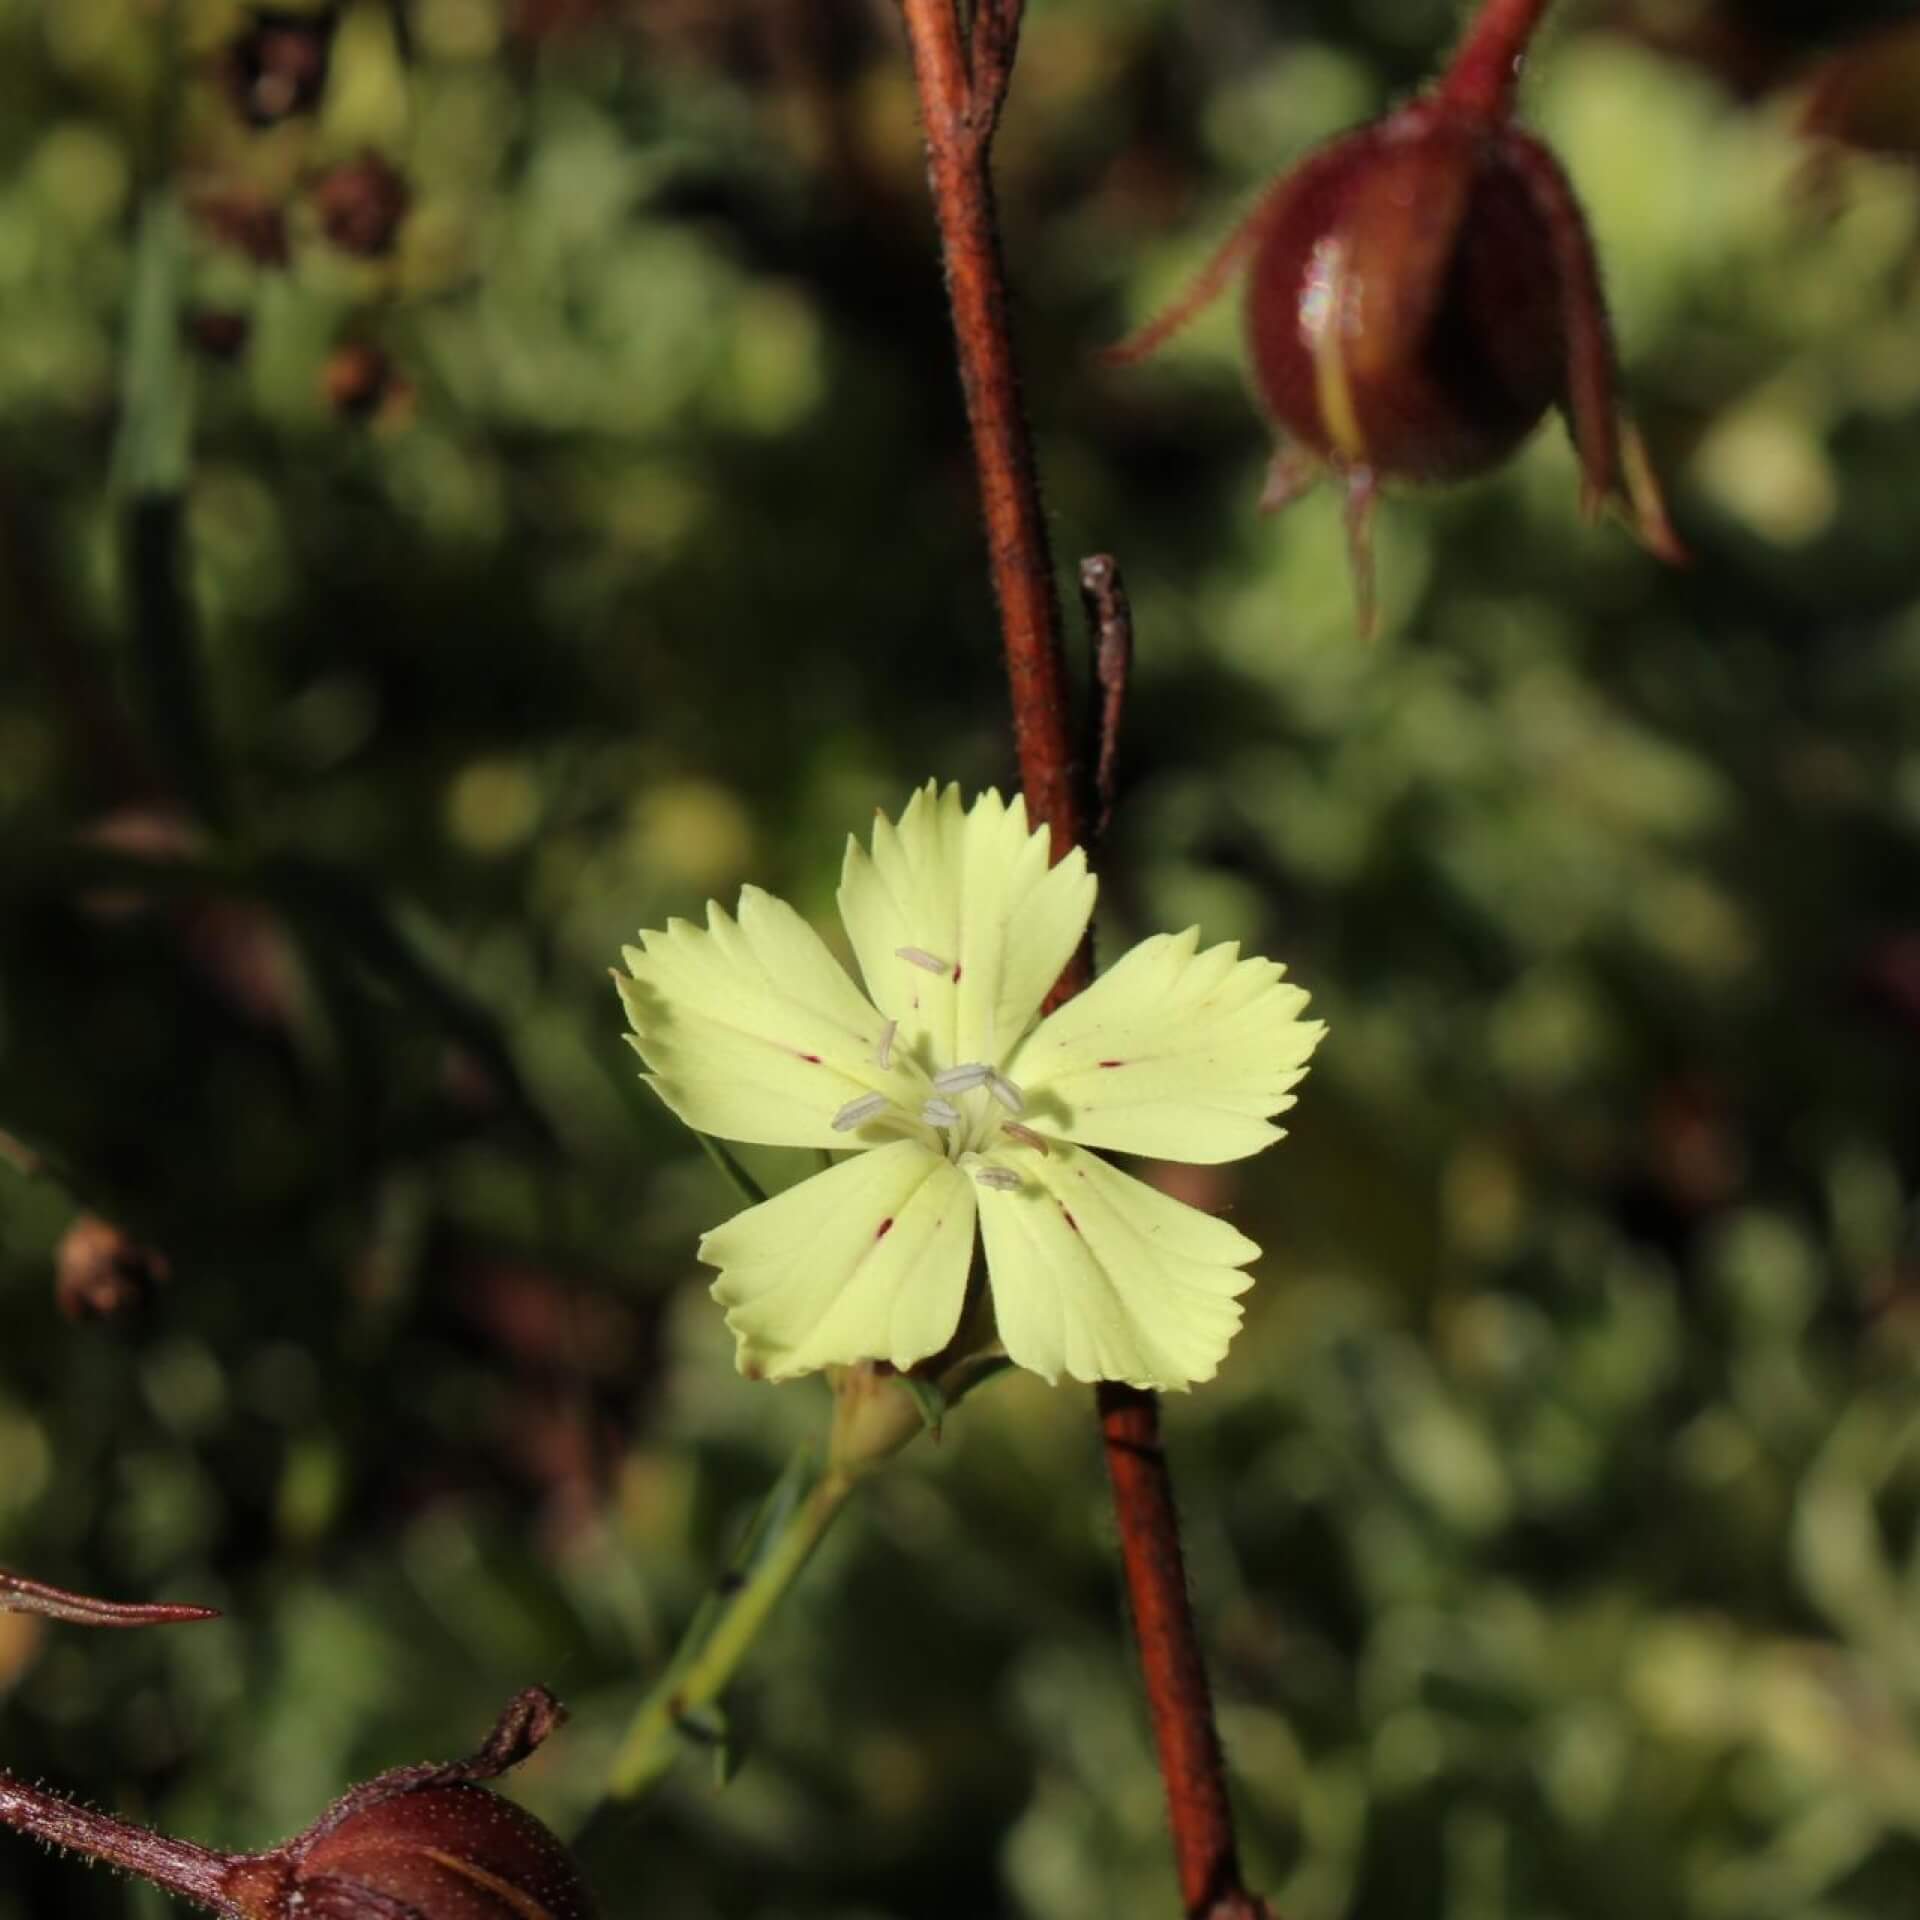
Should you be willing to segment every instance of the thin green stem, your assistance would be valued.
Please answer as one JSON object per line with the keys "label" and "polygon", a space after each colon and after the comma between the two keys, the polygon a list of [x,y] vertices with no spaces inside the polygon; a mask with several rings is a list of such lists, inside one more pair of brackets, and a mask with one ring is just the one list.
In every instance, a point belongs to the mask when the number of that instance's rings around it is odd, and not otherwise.
{"label": "thin green stem", "polygon": [[608,1789],[614,1799],[630,1801],[648,1792],[668,1773],[689,1737],[724,1741],[724,1721],[719,1711],[720,1700],[771,1617],[858,1484],[857,1476],[830,1467],[798,1498],[798,1487],[814,1472],[810,1458],[802,1454],[789,1466],[728,1572],[692,1622],[679,1650],[641,1707],[614,1762]]}

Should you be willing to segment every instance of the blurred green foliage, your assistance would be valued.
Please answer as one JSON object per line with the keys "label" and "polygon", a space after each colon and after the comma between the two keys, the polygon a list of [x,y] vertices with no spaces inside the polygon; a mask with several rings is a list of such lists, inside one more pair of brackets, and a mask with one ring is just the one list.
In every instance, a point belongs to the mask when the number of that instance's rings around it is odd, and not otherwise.
{"label": "blurred green foliage", "polygon": [[[755,879],[826,917],[844,834],[928,776],[1008,781],[1012,757],[903,52],[879,0],[356,0],[316,113],[250,129],[238,115],[228,0],[0,1],[0,1119],[44,1168],[0,1167],[0,1560],[76,1586],[221,1603],[218,1627],[110,1639],[0,1624],[3,1762],[214,1844],[264,1843],[379,1766],[466,1750],[515,1688],[549,1682],[579,1716],[521,1784],[563,1828],[587,1819],[623,1724],[823,1393],[740,1382],[691,1253],[729,1198],[634,1080],[604,972],[633,930]],[[1920,1901],[1920,1257],[1914,1208],[1920,1052],[1920,182],[1900,165],[1854,161],[1812,184],[1782,96],[1751,101],[1568,0],[1526,99],[1584,195],[1606,264],[1630,390],[1698,562],[1678,576],[1576,516],[1573,462],[1557,426],[1484,485],[1392,504],[1381,528],[1385,636],[1357,645],[1333,503],[1258,516],[1264,446],[1224,306],[1147,370],[1105,373],[1090,353],[1164,298],[1288,158],[1418,80],[1457,23],[1450,0],[1035,0],[999,158],[1020,339],[1059,553],[1117,552],[1140,623],[1136,703],[1103,909],[1116,938],[1190,922],[1288,960],[1333,1026],[1283,1148],[1190,1196],[1237,1212],[1270,1251],[1223,1377],[1169,1414],[1253,1877],[1293,1920],[1894,1920]],[[1175,1900],[1086,1395],[1006,1380],[867,1491],[773,1631],[736,1705],[750,1758],[724,1794],[695,1760],[645,1809],[588,1835],[610,1917],[1165,1916]],[[168,400],[191,382],[192,464],[149,541],[112,455],[146,419],[126,358],[139,214],[180,204],[193,314],[246,317],[236,356],[144,349]],[[107,1327],[55,1314],[52,1260],[77,1206],[107,1215],[174,1263],[150,1312]],[[314,183],[373,147],[412,189],[390,256],[349,258],[320,230]],[[0,1917],[153,1911],[119,1882],[0,1844]],[[285,213],[285,264],[232,244],[262,213]],[[214,792],[232,824],[212,835],[180,803]]]}

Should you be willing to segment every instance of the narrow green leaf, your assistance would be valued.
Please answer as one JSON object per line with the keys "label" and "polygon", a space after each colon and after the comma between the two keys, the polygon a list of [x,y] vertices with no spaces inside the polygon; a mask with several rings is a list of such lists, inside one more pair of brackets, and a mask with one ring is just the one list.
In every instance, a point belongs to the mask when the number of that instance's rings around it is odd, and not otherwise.
{"label": "narrow green leaf", "polygon": [[179,496],[188,482],[191,415],[191,373],[181,336],[181,315],[185,294],[188,235],[185,212],[172,192],[159,188],[146,197],[136,231],[121,384],[121,419],[113,457],[113,479],[122,493],[133,496]]}
{"label": "narrow green leaf", "polygon": [[708,1157],[749,1206],[759,1205],[768,1198],[765,1191],[726,1145],[715,1137],[690,1129]]}

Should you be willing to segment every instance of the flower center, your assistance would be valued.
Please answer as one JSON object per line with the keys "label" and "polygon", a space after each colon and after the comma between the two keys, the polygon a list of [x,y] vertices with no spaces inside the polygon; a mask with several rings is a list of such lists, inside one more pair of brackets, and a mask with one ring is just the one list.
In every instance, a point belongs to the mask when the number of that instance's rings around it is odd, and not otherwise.
{"label": "flower center", "polygon": [[[1045,1141],[1018,1119],[1026,1110],[1026,1099],[1020,1087],[987,1062],[967,1062],[936,1071],[917,1110],[898,1103],[881,1091],[857,1096],[837,1110],[831,1124],[836,1132],[853,1133],[870,1126],[891,1126],[920,1137],[951,1160],[964,1163],[1006,1137],[1045,1152]],[[1017,1176],[998,1177],[1006,1170],[987,1167],[975,1175],[984,1185],[1018,1185]],[[883,1048],[891,1054],[891,1030],[883,1040]]]}
{"label": "flower center", "polygon": [[[980,1184],[999,1189],[1018,1188],[1021,1176],[1002,1165],[969,1163],[1009,1140],[1045,1153],[1047,1141],[1020,1121],[1028,1106],[1023,1090],[989,1061],[970,1061],[938,1068],[924,1084],[926,1091],[917,1108],[902,1104],[888,1093],[873,1091],[849,1100],[832,1116],[832,1130],[850,1135],[871,1127],[885,1127],[922,1140],[926,1147],[969,1169]],[[897,956],[914,966],[951,980],[958,970],[951,962],[918,947],[901,947]],[[871,1052],[871,1063],[882,1072],[894,1073],[898,1021],[888,1020]],[[902,1061],[905,1071],[920,1082],[919,1069]]]}

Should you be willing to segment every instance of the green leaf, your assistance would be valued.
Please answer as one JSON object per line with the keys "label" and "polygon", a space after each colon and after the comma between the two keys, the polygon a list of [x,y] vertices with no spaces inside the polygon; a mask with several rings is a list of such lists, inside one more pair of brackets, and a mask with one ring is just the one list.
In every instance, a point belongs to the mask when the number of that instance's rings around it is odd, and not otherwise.
{"label": "green leaf", "polygon": [[131,496],[177,496],[184,492],[188,476],[191,415],[190,371],[180,335],[186,268],[187,230],[184,210],[171,192],[159,189],[147,196],[136,234],[121,387],[121,422],[112,460],[115,486]]}

